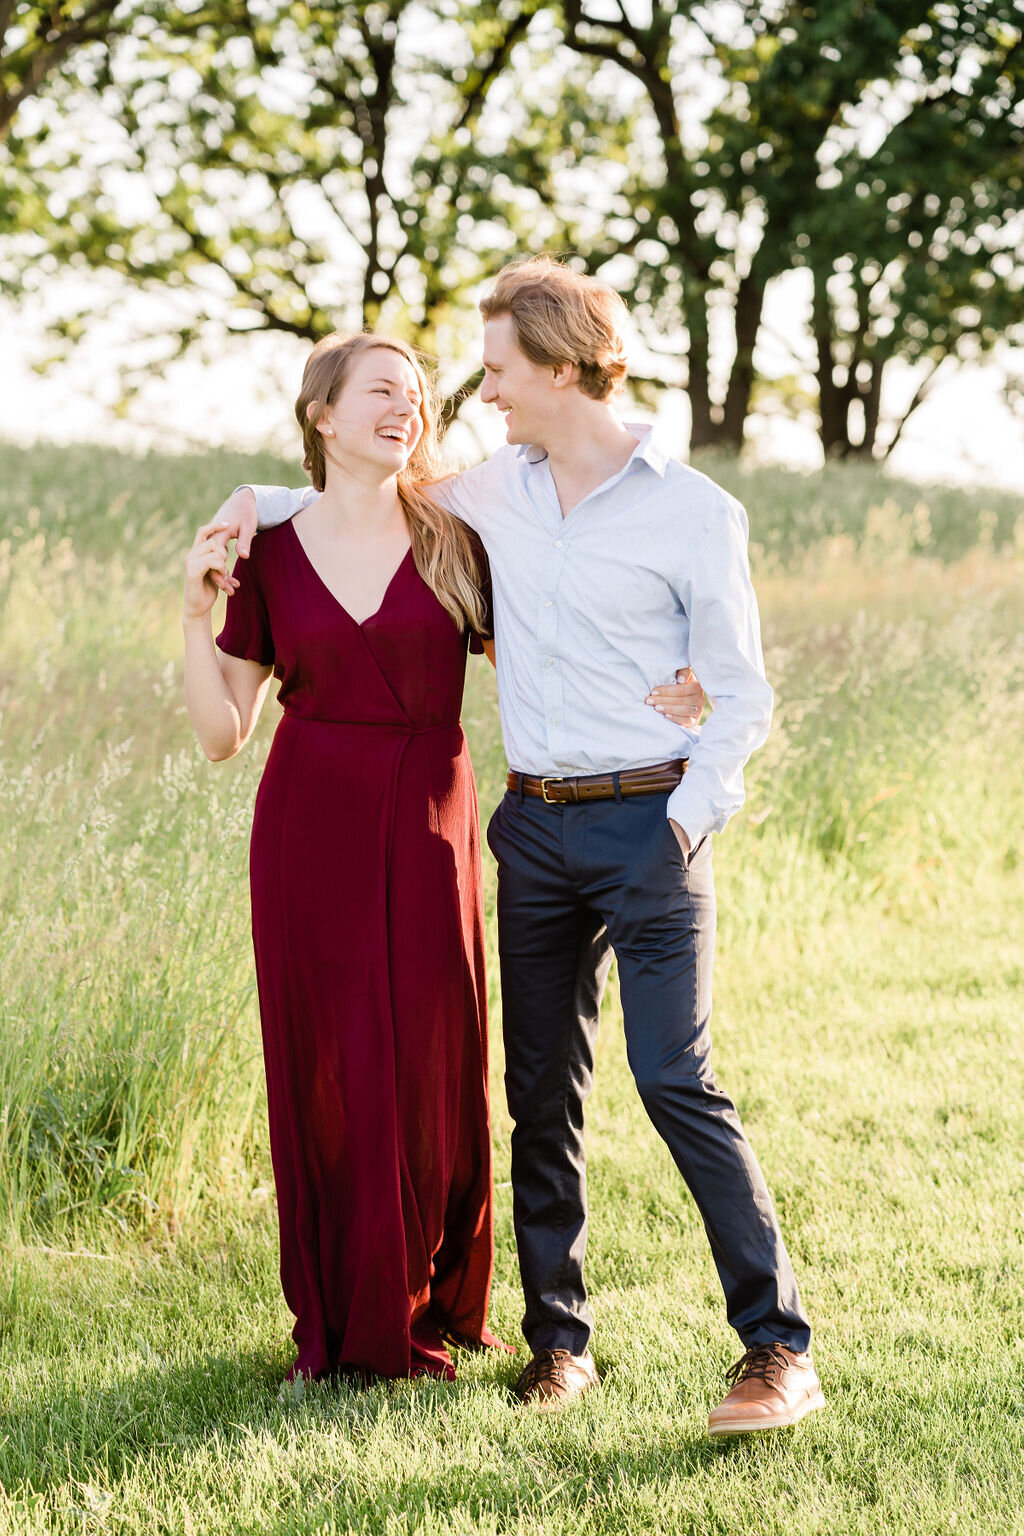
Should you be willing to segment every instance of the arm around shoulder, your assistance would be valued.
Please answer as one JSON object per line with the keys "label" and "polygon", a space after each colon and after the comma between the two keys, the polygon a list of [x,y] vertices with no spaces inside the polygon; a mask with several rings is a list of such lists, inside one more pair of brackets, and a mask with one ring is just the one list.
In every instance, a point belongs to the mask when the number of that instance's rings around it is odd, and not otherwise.
{"label": "arm around shoulder", "polygon": [[250,492],[255,502],[258,529],[263,530],[274,527],[288,520],[320,494],[310,485],[292,489],[283,486],[247,485],[236,487],[235,495],[243,491]]}

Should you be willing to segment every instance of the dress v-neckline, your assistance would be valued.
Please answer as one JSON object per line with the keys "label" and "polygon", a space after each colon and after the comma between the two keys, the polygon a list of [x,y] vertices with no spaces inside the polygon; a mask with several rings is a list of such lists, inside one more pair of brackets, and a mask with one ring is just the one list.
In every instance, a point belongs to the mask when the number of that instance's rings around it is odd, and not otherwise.
{"label": "dress v-neckline", "polygon": [[380,614],[399,575],[412,554],[412,546],[408,548],[392,574],[376,609],[363,620],[357,620],[339,599],[317,569],[296,528],[293,519],[289,519],[289,524],[295,542],[312,574],[337,607],[360,631]]}

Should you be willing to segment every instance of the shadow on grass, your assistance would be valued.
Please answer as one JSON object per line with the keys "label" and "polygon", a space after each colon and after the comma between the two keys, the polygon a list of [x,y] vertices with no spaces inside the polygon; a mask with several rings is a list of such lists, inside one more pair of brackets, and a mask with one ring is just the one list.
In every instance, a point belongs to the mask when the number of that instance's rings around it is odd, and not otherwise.
{"label": "shadow on grass", "polygon": [[[649,1435],[631,1423],[629,1405],[603,1394],[558,1416],[524,1413],[510,1396],[518,1365],[501,1360],[484,1374],[468,1371],[453,1383],[313,1384],[297,1395],[282,1386],[280,1363],[254,1351],[146,1367],[112,1385],[95,1389],[67,1386],[25,1403],[10,1402],[0,1441],[0,1481],[19,1502],[95,1484],[108,1489],[148,1464],[158,1485],[165,1485],[167,1464],[181,1465],[204,1446],[216,1446],[222,1478],[225,1461],[237,1460],[240,1477],[262,1441],[294,1449],[296,1466],[287,1508],[278,1507],[274,1531],[315,1531],[326,1520],[372,1529],[387,1514],[415,1525],[431,1512],[457,1507],[486,1531],[525,1517],[587,1515],[580,1529],[629,1500],[635,1490],[703,1477],[730,1464],[746,1477],[786,1459],[791,1441],[714,1443],[682,1429]],[[303,1437],[325,1429],[341,1432],[355,1450],[366,1447],[355,1474],[310,1459]],[[424,1471],[385,1470],[378,1446],[386,1435],[423,1460]],[[614,1449],[597,1446],[612,1433]]]}

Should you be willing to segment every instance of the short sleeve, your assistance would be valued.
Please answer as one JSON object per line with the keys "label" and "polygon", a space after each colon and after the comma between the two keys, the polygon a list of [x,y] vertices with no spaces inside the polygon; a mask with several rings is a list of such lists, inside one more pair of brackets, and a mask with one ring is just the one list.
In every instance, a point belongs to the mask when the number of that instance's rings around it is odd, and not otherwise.
{"label": "short sleeve", "polygon": [[220,649],[227,654],[268,666],[274,665],[275,656],[269,619],[256,567],[251,556],[247,559],[237,558],[232,573],[240,583],[236,591],[228,597],[224,626],[216,641]]}
{"label": "short sleeve", "polygon": [[484,607],[484,629],[481,634],[471,630],[469,638],[469,651],[473,654],[483,654],[483,639],[493,639],[493,607],[492,584],[488,558],[477,535],[473,533],[472,540],[479,576],[479,585]]}

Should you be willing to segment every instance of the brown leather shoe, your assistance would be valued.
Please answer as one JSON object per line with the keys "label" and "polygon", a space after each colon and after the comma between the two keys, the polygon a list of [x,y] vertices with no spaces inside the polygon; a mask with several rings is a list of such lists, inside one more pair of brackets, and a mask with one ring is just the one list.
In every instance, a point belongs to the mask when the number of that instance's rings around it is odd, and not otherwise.
{"label": "brown leather shoe", "polygon": [[751,1346],[726,1375],[733,1386],[720,1406],[709,1414],[708,1431],[712,1437],[740,1434],[792,1426],[809,1413],[826,1405],[810,1353],[799,1354],[780,1344]]}
{"label": "brown leather shoe", "polygon": [[523,1370],[513,1388],[513,1393],[523,1404],[534,1403],[543,1408],[557,1408],[598,1384],[599,1380],[592,1357],[587,1353],[577,1357],[564,1349],[538,1351]]}

